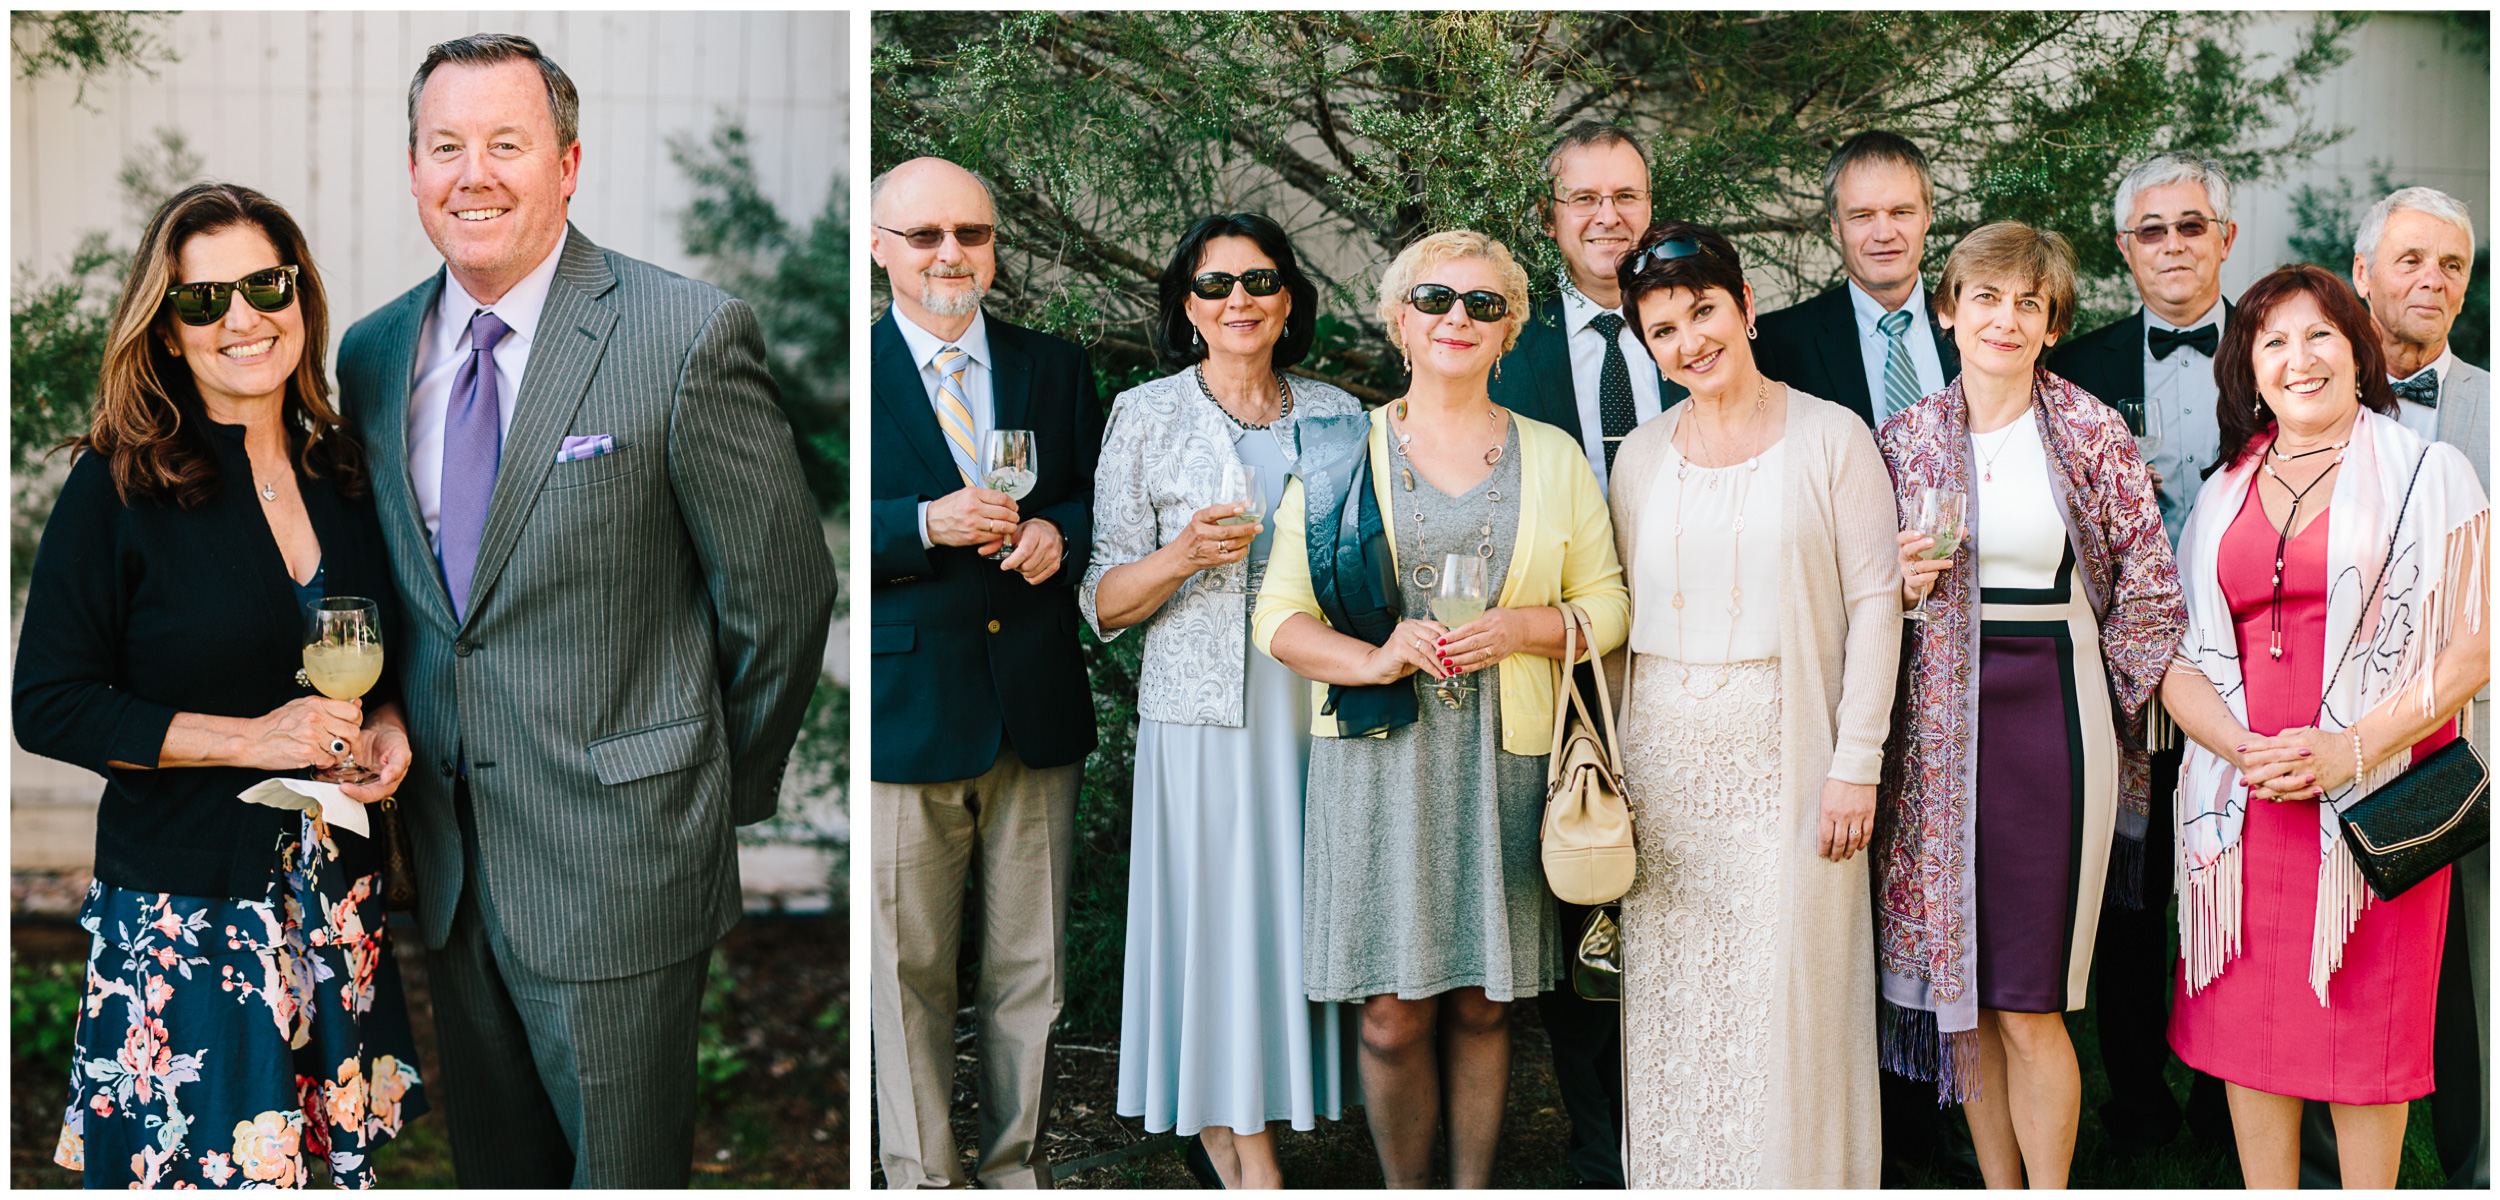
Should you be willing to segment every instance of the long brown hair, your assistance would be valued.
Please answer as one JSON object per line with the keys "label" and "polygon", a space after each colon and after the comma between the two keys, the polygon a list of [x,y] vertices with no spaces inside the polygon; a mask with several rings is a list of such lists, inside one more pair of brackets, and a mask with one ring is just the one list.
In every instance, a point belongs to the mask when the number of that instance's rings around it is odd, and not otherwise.
{"label": "long brown hair", "polygon": [[2219,465],[2235,465],[2247,453],[2253,440],[2275,425],[2271,410],[2265,410],[2252,359],[2260,328],[2274,309],[2296,294],[2310,294],[2329,321],[2353,344],[2360,404],[2384,416],[2395,413],[2397,400],[2386,375],[2384,354],[2372,319],[2346,281],[2314,265],[2300,264],[2281,268],[2260,279],[2243,294],[2213,358],[2218,391]]}
{"label": "long brown hair", "polygon": [[296,287],[305,333],[301,358],[286,387],[281,418],[292,456],[306,476],[328,477],[342,495],[360,496],[365,489],[362,456],[331,402],[325,367],[327,340],[326,293],[300,227],[280,205],[250,187],[202,182],[173,195],[156,213],[135,256],[112,318],[90,430],[65,445],[105,456],[122,502],[196,508],[211,499],[221,486],[215,453],[207,438],[206,414],[189,368],[167,348],[176,333],[166,296],[176,280],[179,253],[191,238],[237,226],[255,227],[269,239],[283,262],[298,266]]}

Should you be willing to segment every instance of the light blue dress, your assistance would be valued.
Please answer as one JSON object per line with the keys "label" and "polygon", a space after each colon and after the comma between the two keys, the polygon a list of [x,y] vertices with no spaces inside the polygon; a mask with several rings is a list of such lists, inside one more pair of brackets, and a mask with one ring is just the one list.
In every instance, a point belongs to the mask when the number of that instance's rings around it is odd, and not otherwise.
{"label": "light blue dress", "polygon": [[[1311,718],[1308,683],[1253,647],[1247,653],[1242,727],[1141,720],[1136,740],[1130,880],[1117,1113],[1143,1117],[1146,1130],[1193,1135],[1210,1124],[1253,1135],[1279,1119],[1305,1131],[1356,1101],[1352,1027],[1337,1005],[1309,1002],[1304,993],[1302,943],[1303,813]],[[1268,432],[1250,432],[1235,444],[1243,462],[1261,467],[1269,519],[1252,545],[1249,593],[1255,596],[1272,540],[1272,518],[1292,465]]]}

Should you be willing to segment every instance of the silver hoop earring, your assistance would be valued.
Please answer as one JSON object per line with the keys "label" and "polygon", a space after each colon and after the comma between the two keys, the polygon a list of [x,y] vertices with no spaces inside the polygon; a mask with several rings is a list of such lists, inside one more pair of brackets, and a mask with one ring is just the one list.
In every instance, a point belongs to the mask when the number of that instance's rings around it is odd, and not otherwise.
{"label": "silver hoop earring", "polygon": [[1758,328],[1749,324],[1747,336],[1749,340],[1754,340],[1758,338]]}

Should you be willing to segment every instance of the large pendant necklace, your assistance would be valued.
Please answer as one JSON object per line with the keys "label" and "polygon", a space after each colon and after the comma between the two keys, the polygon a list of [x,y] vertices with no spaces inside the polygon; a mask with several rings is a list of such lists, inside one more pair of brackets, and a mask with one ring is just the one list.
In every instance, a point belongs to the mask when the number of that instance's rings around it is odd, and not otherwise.
{"label": "large pendant necklace", "polygon": [[[1680,663],[1685,650],[1684,612],[1686,605],[1681,539],[1692,500],[1685,487],[1687,478],[1698,473],[1706,477],[1706,489],[1715,490],[1726,469],[1697,467],[1679,449],[1676,469],[1677,491],[1677,512],[1671,531],[1677,588],[1669,600],[1675,615],[1680,671],[1679,686],[1690,699],[1705,699],[1726,686],[1729,676],[1726,663],[1733,650],[1734,625],[1742,611],[1741,566],[1741,541],[1745,526],[1745,509],[1753,476],[1759,470],[1761,453],[1759,449],[1740,464],[1746,468],[1738,477],[1741,488],[1736,498],[1729,563],[1730,579],[1726,609],[1729,625],[1720,660],[1705,690],[1696,691],[1692,685],[1695,674],[1692,665]],[[1702,431],[1697,423],[1689,423],[1689,412],[1676,429],[1699,445]],[[1757,421],[1767,399],[1767,383],[1758,385],[1754,416]]]}
{"label": "large pendant necklace", "polygon": [[2278,531],[2278,542],[2274,556],[2272,583],[2273,591],[2270,618],[2269,654],[2271,658],[2281,659],[2283,647],[2283,583],[2288,541],[2298,523],[2298,514],[2305,497],[2340,467],[2343,450],[2349,440],[2292,455],[2281,452],[2279,439],[2267,449],[2273,459],[2287,462],[2329,450],[2338,451],[2337,457],[2305,486],[2295,490],[2275,469],[2274,465],[2261,458],[2261,466],[2265,474],[2282,487],[2291,498],[2291,506],[2283,525]]}
{"label": "large pendant necklace", "polygon": [[[1415,526],[1415,548],[1408,576],[1417,589],[1429,595],[1438,587],[1438,567],[1428,560],[1424,529],[1425,515],[1421,502],[1410,500]],[[1404,399],[1394,402],[1390,442],[1406,494],[1416,492],[1415,472],[1408,451],[1412,435],[1403,429],[1409,407]],[[1478,534],[1477,556],[1487,564],[1485,585],[1489,591],[1493,586],[1489,564],[1494,552],[1493,531],[1502,496],[1490,471],[1483,483],[1487,506]],[[1447,707],[1457,711],[1474,687],[1453,678],[1434,680],[1433,695]],[[1488,467],[1498,467],[1504,452],[1500,407],[1488,405],[1487,413],[1493,432],[1493,441],[1482,457]]]}

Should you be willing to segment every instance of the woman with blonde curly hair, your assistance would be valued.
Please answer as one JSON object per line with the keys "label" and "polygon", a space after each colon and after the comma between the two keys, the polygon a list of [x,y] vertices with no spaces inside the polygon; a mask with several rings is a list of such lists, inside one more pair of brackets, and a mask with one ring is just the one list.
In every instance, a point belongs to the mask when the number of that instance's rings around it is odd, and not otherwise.
{"label": "woman with blonde curly hair", "polygon": [[34,560],[15,675],[15,732],[26,749],[103,775],[93,880],[80,919],[93,938],[56,1163],[85,1173],[88,1187],[302,1186],[308,1158],[324,1158],[338,1187],[373,1186],[372,1151],[425,1109],[399,978],[384,929],[377,843],[311,813],[242,802],[238,794],[269,778],[357,761],[379,774],[345,793],[361,803],[387,798],[411,756],[388,667],[360,700],[326,699],[299,676],[306,606],[332,596],[373,597],[387,631],[393,590],[362,460],[327,398],[325,297],[301,230],[279,205],[247,187],[202,183],[171,197],[153,218],[111,322],[95,411]]}
{"label": "woman with blonde curly hair", "polygon": [[[1500,242],[1463,229],[1427,236],[1404,250],[1383,275],[1378,312],[1411,376],[1406,394],[1377,410],[1304,423],[1298,480],[1278,505],[1270,569],[1252,623],[1259,648],[1319,686],[1305,815],[1304,972],[1311,1000],[1360,1003],[1360,1077],[1375,1144],[1389,1187],[1429,1186],[1435,1126],[1447,1120],[1452,1185],[1488,1185],[1509,1073],[1508,1004],[1549,988],[1563,970],[1537,843],[1567,601],[1587,614],[1595,654],[1622,643],[1629,612],[1606,505],[1579,444],[1564,432],[1494,406],[1486,389],[1498,360],[1516,341],[1527,304],[1527,277]],[[1481,574],[1481,616],[1432,610],[1444,573]]]}

